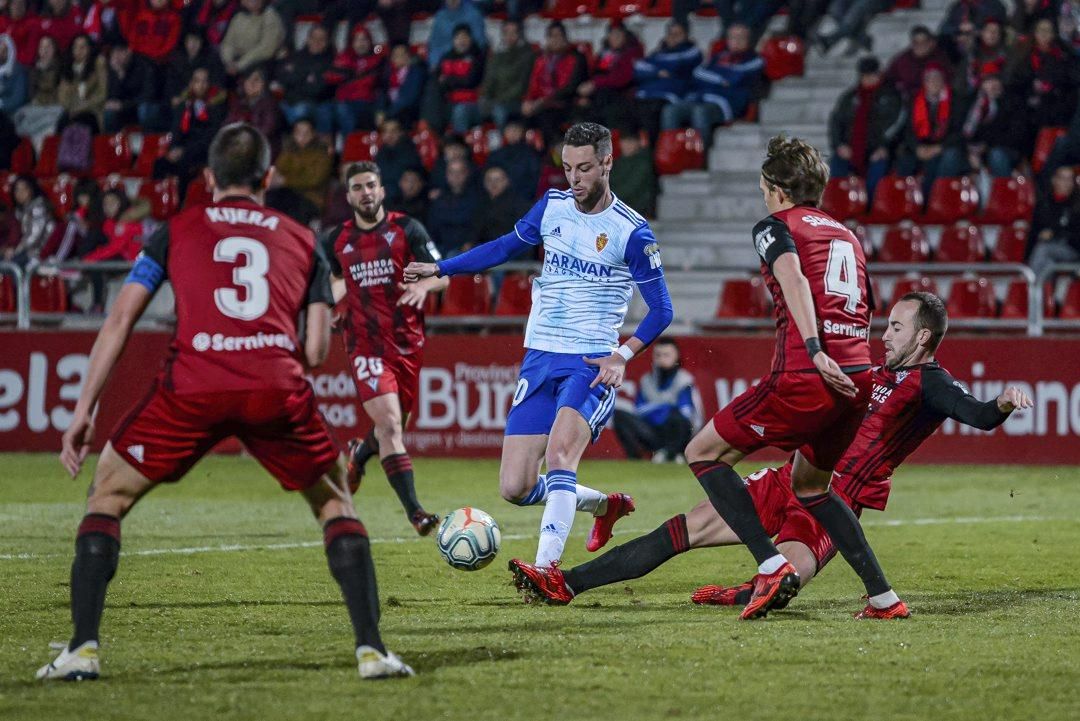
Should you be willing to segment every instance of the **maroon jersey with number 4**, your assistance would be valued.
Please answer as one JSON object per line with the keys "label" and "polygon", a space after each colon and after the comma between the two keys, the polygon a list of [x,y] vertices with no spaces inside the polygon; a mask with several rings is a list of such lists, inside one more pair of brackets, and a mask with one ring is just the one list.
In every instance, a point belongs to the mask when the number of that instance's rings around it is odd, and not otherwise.
{"label": "maroon jersey with number 4", "polygon": [[411,262],[436,262],[440,257],[424,226],[410,216],[390,211],[381,223],[370,229],[359,229],[352,219],[326,233],[320,241],[329,260],[332,273],[345,279],[347,311],[343,327],[347,350],[350,355],[386,359],[415,354],[422,349],[424,342],[424,318],[422,309],[398,305],[402,292],[399,286],[403,281],[403,268]]}
{"label": "maroon jersey with number 4", "polygon": [[762,263],[762,273],[773,298],[777,332],[777,343],[772,366],[772,372],[815,370],[805,348],[804,341],[790,314],[779,283],[772,272],[773,263],[784,253],[793,252],[798,255],[802,272],[809,283],[818,325],[818,334],[823,350],[845,370],[870,367],[871,362],[868,342],[872,303],[868,290],[865,257],[860,243],[849,229],[820,210],[810,206],[797,206],[771,215],[758,223],[753,230],[755,247]]}
{"label": "maroon jersey with number 4", "polygon": [[299,389],[307,385],[299,356],[298,319],[302,310],[312,302],[332,303],[328,279],[329,267],[310,230],[284,215],[245,197],[228,197],[209,205],[185,210],[167,222],[148,239],[143,252],[164,269],[175,294],[176,328],[161,380],[165,388],[178,394],[275,389]]}

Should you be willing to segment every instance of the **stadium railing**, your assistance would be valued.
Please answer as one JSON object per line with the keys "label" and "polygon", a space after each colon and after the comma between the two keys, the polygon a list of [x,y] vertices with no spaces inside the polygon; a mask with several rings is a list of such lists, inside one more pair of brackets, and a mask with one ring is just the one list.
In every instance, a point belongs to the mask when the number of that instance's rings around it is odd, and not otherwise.
{"label": "stadium railing", "polygon": [[25,281],[26,276],[21,267],[12,262],[0,262],[0,275],[11,277],[11,288],[14,292],[15,312],[1,310],[7,303],[0,304],[0,323],[6,324],[14,321],[17,328],[21,330],[30,329],[28,286]]}
{"label": "stadium railing", "polygon": [[[92,275],[102,275],[104,299],[107,304],[131,269],[133,264],[128,261],[102,261],[89,263],[76,261],[58,263],[43,262],[27,268],[22,281],[23,289],[20,313],[24,314],[30,324],[77,326],[98,326],[103,318],[99,315],[89,315],[77,310],[71,311],[69,302],[65,300],[63,310],[43,310],[34,308],[31,286],[41,277],[58,277],[64,286],[63,292],[68,296],[88,291]],[[145,324],[173,325],[175,318],[171,286],[166,282],[148,307],[140,322]]]}

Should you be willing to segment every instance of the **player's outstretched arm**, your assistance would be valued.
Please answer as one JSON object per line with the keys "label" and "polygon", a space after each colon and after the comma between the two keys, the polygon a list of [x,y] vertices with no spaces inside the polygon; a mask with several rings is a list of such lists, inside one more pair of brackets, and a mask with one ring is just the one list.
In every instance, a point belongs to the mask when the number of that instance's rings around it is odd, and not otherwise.
{"label": "player's outstretched arm", "polygon": [[499,238],[477,246],[459,255],[433,263],[411,262],[404,270],[404,279],[407,283],[416,281],[426,277],[443,276],[481,272],[499,265],[521,254],[536,245],[523,239],[514,231]]}
{"label": "player's outstretched arm", "polygon": [[1009,387],[996,398],[983,402],[971,395],[962,384],[939,366],[923,372],[922,390],[924,402],[934,410],[961,423],[983,430],[991,430],[1002,424],[1016,410],[1033,408],[1033,402],[1029,395],[1018,387]]}
{"label": "player's outstretched arm", "polygon": [[440,277],[428,277],[412,283],[399,283],[398,286],[402,293],[396,305],[413,307],[418,309],[422,308],[428,294],[434,292],[440,292],[449,286],[449,277],[444,276]]}
{"label": "player's outstretched arm", "polygon": [[72,477],[77,476],[93,442],[93,418],[99,398],[114,367],[124,348],[134,326],[145,310],[153,295],[147,287],[138,282],[129,282],[124,284],[97,337],[90,354],[88,371],[75,407],[71,424],[63,435],[60,459],[62,464]]}

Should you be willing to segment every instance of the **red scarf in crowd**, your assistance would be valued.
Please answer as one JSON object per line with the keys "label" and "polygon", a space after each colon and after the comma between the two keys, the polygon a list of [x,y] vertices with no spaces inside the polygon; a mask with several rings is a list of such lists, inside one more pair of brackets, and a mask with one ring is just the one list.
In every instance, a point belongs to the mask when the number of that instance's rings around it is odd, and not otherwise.
{"label": "red scarf in crowd", "polygon": [[193,118],[199,122],[203,123],[207,122],[209,118],[208,107],[206,100],[202,99],[189,100],[185,105],[183,113],[181,117],[180,128],[182,133],[187,134],[190,130]]}
{"label": "red scarf in crowd", "polygon": [[941,93],[936,109],[936,118],[932,121],[930,115],[930,103],[926,97],[925,90],[920,90],[913,103],[913,124],[916,137],[922,142],[939,142],[944,139],[948,127],[951,105],[951,100],[949,91],[946,87]]}

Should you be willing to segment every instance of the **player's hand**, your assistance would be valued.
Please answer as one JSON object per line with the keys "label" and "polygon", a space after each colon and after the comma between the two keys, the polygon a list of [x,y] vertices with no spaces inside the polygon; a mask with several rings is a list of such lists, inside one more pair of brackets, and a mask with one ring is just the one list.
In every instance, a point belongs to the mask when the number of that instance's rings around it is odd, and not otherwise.
{"label": "player's hand", "polygon": [[396,305],[402,305],[412,307],[418,309],[422,308],[427,296],[427,290],[416,283],[399,283],[398,286],[402,293]]}
{"label": "player's hand", "polygon": [[92,421],[86,416],[76,416],[67,430],[62,437],[62,450],[60,456],[60,461],[64,467],[73,478],[77,476],[89,452],[94,436],[94,429]]}
{"label": "player's hand", "polygon": [[836,362],[823,352],[814,354],[813,361],[814,365],[822,376],[826,384],[833,390],[846,397],[853,398],[857,395],[857,388],[854,383],[840,368]]}
{"label": "player's hand", "polygon": [[997,399],[997,403],[999,410],[1003,413],[1010,413],[1018,409],[1025,409],[1033,407],[1033,401],[1026,393],[1017,387],[1013,386],[1006,389]]}
{"label": "player's hand", "polygon": [[606,357],[596,358],[583,357],[586,364],[598,367],[599,371],[596,377],[589,386],[593,388],[602,383],[611,388],[617,388],[621,386],[625,374],[626,360],[616,352]]}
{"label": "player's hand", "polygon": [[404,270],[404,279],[406,283],[416,282],[423,278],[436,276],[438,273],[438,266],[434,263],[414,262],[409,263]]}

